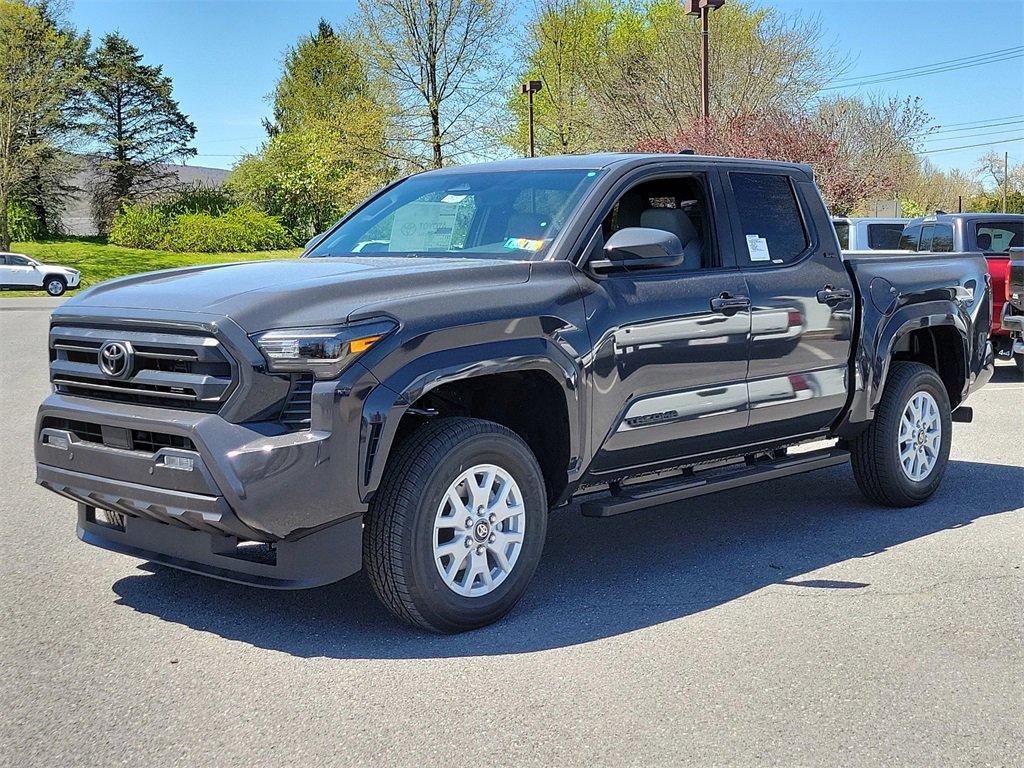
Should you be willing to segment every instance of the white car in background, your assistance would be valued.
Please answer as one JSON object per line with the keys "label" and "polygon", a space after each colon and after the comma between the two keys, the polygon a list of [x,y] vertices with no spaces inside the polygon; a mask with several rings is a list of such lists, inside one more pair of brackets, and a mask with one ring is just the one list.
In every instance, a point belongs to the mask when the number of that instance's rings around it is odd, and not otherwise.
{"label": "white car in background", "polygon": [[50,296],[60,296],[68,289],[78,288],[80,282],[80,271],[68,267],[44,264],[20,253],[0,252],[0,290],[45,290]]}

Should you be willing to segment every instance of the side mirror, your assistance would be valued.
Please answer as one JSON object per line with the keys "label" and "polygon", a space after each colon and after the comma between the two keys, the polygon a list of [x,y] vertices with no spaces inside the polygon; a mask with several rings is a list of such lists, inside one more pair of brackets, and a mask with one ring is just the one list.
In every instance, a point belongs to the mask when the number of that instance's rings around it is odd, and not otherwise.
{"label": "side mirror", "polygon": [[605,259],[590,261],[590,267],[596,271],[608,271],[676,266],[684,261],[684,252],[680,239],[673,233],[659,229],[640,227],[629,227],[617,231],[609,239],[604,248]]}

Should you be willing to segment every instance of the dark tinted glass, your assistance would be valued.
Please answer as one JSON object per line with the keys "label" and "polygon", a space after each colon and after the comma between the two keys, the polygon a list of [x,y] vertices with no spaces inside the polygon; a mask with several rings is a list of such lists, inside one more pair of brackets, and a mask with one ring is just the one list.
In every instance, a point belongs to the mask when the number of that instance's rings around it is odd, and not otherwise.
{"label": "dark tinted glass", "polygon": [[849,232],[850,226],[848,222],[833,222],[834,226],[839,242],[841,249],[845,250],[849,248]]}
{"label": "dark tinted glass", "polygon": [[903,229],[903,225],[898,223],[884,223],[882,224],[870,224],[867,226],[868,244],[868,248],[876,250],[892,250],[898,248]]}
{"label": "dark tinted glass", "polygon": [[931,250],[935,252],[942,252],[944,253],[953,251],[953,230],[950,225],[942,224],[936,224],[934,229]]}
{"label": "dark tinted glass", "polygon": [[905,227],[899,241],[898,250],[916,251],[920,236],[921,228],[921,224],[912,224]]}
{"label": "dark tinted glass", "polygon": [[772,174],[742,173],[731,173],[730,177],[737,204],[740,221],[746,240],[748,261],[754,264],[787,263],[801,255],[808,246],[807,236],[792,185],[787,176]]}
{"label": "dark tinted glass", "polygon": [[931,223],[923,226],[919,245],[917,250],[923,252],[931,251],[934,227]]}

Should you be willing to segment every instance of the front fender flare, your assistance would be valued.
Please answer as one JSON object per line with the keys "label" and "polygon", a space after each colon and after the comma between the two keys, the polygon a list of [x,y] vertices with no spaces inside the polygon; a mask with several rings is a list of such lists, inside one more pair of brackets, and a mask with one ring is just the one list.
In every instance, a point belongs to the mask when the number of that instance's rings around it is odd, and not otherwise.
{"label": "front fender flare", "polygon": [[554,342],[544,338],[519,338],[434,352],[415,359],[393,373],[371,392],[364,403],[360,427],[358,467],[360,497],[365,503],[378,487],[402,417],[416,400],[441,385],[486,375],[533,370],[546,372],[561,386],[567,411],[570,447],[570,481],[577,479],[586,447],[584,443],[587,433],[583,397],[580,390],[580,373],[572,357]]}

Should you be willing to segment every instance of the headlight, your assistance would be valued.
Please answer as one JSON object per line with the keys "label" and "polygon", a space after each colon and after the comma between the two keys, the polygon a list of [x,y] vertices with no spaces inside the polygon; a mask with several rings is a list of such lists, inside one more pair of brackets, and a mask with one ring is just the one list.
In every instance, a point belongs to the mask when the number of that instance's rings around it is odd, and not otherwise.
{"label": "headlight", "polygon": [[319,379],[334,379],[361,354],[366,351],[396,327],[396,323],[388,319],[341,326],[302,328],[272,330],[252,335],[252,339],[265,358],[270,371],[286,373],[293,372],[311,372]]}

